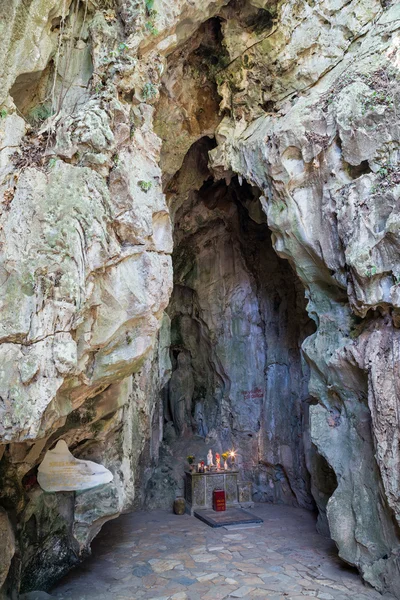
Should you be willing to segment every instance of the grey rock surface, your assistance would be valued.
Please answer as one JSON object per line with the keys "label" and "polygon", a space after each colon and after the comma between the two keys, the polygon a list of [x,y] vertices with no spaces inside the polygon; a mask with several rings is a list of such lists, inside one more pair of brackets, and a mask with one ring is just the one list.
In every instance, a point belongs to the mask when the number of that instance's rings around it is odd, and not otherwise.
{"label": "grey rock surface", "polygon": [[[393,437],[398,429],[394,406],[398,406],[398,394],[394,383],[397,321],[396,272],[399,257],[392,241],[396,236],[392,225],[396,220],[395,199],[398,195],[397,164],[398,131],[396,106],[399,89],[394,46],[397,24],[398,5],[379,14],[379,6],[369,5],[357,26],[363,34],[359,42],[349,46],[338,63],[333,58],[324,78],[310,70],[307,57],[304,68],[310,79],[300,99],[271,92],[271,98],[276,104],[276,115],[264,114],[248,126],[226,117],[220,128],[220,146],[212,152],[214,168],[219,175],[232,168],[263,192],[262,204],[272,230],[274,249],[292,263],[306,290],[308,312],[317,324],[317,332],[305,340],[302,347],[311,369],[310,393],[319,403],[310,407],[310,440],[333,471],[338,484],[325,506],[331,534],[338,546],[340,557],[360,568],[366,580],[382,591],[388,586],[393,593],[399,594],[398,554],[399,542],[397,526],[393,524],[388,507],[398,495],[397,475],[388,473],[396,461],[393,455]],[[299,64],[290,70],[290,54],[307,22],[303,21],[289,44],[287,69],[295,72]],[[278,24],[276,35],[285,29],[283,22]],[[353,2],[345,10],[354,10]],[[301,85],[301,76],[294,85]],[[373,12],[377,20],[370,20]]]}
{"label": "grey rock surface", "polygon": [[[3,594],[44,590],[90,552],[90,543],[105,521],[132,507],[169,505],[181,490],[186,456],[237,447],[242,478],[251,481],[255,499],[319,508],[318,529],[335,540],[342,559],[358,568],[367,583],[400,597],[399,551],[399,263],[399,5],[388,0],[324,0],[316,4],[296,1],[163,0],[71,3],[67,0],[12,0],[0,6],[0,520],[7,541],[0,553],[0,584]],[[42,493],[35,472],[45,453],[62,437],[76,457],[104,464],[115,476],[111,485],[79,495]]]}

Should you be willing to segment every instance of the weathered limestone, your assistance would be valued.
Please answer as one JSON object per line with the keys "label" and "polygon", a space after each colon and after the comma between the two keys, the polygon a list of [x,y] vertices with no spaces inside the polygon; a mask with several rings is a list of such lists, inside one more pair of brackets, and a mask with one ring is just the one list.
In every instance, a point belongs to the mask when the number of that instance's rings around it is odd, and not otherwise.
{"label": "weathered limestone", "polygon": [[[243,448],[242,468],[251,472],[257,498],[311,505],[310,489],[320,512],[319,529],[331,534],[343,559],[359,568],[364,578],[378,589],[400,595],[398,409],[399,304],[398,203],[399,7],[387,0],[325,0],[316,4],[294,0],[205,1],[177,0],[88,2],[13,0],[0,6],[0,493],[1,519],[9,540],[0,559],[0,585],[5,579],[16,547],[7,589],[45,588],[85,556],[102,523],[146,498],[152,506],[161,488],[169,507],[182,464],[175,466],[168,448],[184,455],[191,430],[196,448],[233,444]],[[46,452],[62,437],[79,459],[99,462],[113,473],[113,481],[97,490],[46,495],[37,487],[36,470]],[[187,422],[185,435],[176,437],[167,385],[180,351],[189,353],[194,389],[177,421]],[[173,225],[175,285],[168,318],[165,314],[172,290]],[[316,332],[304,314],[303,288]],[[161,185],[168,187],[169,206]]]}
{"label": "weathered limestone", "polygon": [[15,550],[15,544],[14,533],[6,512],[2,509],[0,509],[0,535],[2,540],[0,554],[0,591],[6,579],[8,572]]}
{"label": "weathered limestone", "polygon": [[[397,336],[393,327],[397,324],[396,269],[399,258],[394,240],[397,234],[394,200],[399,192],[396,176],[398,128],[395,107],[398,95],[398,59],[395,46],[398,7],[394,6],[378,18],[376,27],[369,21],[376,9],[370,5],[358,24],[364,27],[365,36],[348,49],[341,62],[330,59],[330,73],[300,99],[289,98],[290,104],[283,101],[276,106],[277,115],[263,115],[248,127],[228,119],[220,126],[220,145],[213,153],[213,163],[218,173],[231,168],[263,191],[262,203],[272,230],[276,252],[290,260],[307,290],[309,314],[313,315],[318,327],[317,332],[302,344],[311,368],[310,393],[320,402],[311,408],[311,440],[337,477],[337,488],[328,502],[327,513],[331,533],[344,560],[359,566],[365,578],[379,589],[389,588],[398,594],[399,579],[397,555],[399,546],[398,530],[393,526],[387,504],[394,506],[394,497],[398,498],[397,475],[390,472],[397,462],[394,453],[397,425],[394,408],[399,402],[392,375]],[[369,312],[380,306],[383,313],[393,306],[392,327]],[[282,96],[278,93],[270,98],[277,102]],[[381,377],[379,390],[377,398],[377,377]],[[382,482],[387,492],[382,498]],[[301,77],[293,80],[298,87]],[[346,10],[355,9],[351,2]],[[284,24],[278,24],[277,35]]]}
{"label": "weathered limestone", "polygon": [[68,447],[64,440],[59,440],[54,449],[47,451],[41,464],[38,469],[38,482],[42,489],[47,492],[70,491],[81,491],[109,483],[113,478],[112,473],[104,467],[92,461],[82,461],[76,458],[69,452]]}
{"label": "weathered limestone", "polygon": [[52,54],[57,43],[58,32],[53,30],[52,21],[67,15],[71,4],[71,0],[35,0],[27,5],[20,0],[13,0],[7,4],[1,7],[1,34],[2,42],[0,48],[0,78],[1,86],[0,105],[6,100],[11,87],[19,75],[30,73],[33,81],[37,78],[37,74],[45,68]]}
{"label": "weathered limestone", "polygon": [[[0,504],[12,511],[21,526],[18,537],[20,568],[13,569],[12,590],[46,588],[88,552],[91,540],[106,520],[116,516],[134,501],[137,466],[148,441],[155,411],[154,394],[134,391],[130,375],[142,368],[146,376],[158,353],[154,348],[172,286],[171,252],[172,242],[169,216],[160,183],[159,155],[161,143],[152,130],[152,107],[144,103],[135,108],[117,99],[115,82],[118,78],[127,94],[136,84],[140,91],[148,78],[129,81],[129,70],[135,62],[124,50],[114,51],[122,41],[115,11],[108,26],[106,9],[95,12],[93,5],[70,8],[70,2],[24,4],[16,1],[7,7],[1,44],[4,70],[2,93],[9,94],[0,110],[1,272],[2,284],[0,350],[0,445],[1,467]],[[79,459],[93,459],[112,471],[115,481],[94,493],[85,492],[74,500],[47,496],[52,507],[40,532],[31,525],[44,514],[43,495],[36,483],[36,468],[46,452],[62,436]],[[94,62],[98,76],[107,71],[109,87],[96,90],[97,80],[88,86]],[[158,389],[158,379],[164,377],[161,365],[148,384]],[[109,76],[115,62],[124,67],[123,75]],[[7,572],[10,560],[4,556],[4,567]]]}

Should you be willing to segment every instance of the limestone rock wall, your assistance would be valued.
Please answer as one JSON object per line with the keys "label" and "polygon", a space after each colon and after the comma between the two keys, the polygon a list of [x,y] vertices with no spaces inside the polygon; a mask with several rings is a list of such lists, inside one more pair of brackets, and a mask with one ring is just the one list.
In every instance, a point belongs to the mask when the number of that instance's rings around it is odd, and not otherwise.
{"label": "limestone rock wall", "polygon": [[[205,136],[215,136],[217,142],[207,145],[214,178],[230,183],[236,173],[258,190],[256,202],[245,207],[252,220],[262,223],[261,206],[278,256],[288,259],[306,292],[308,312],[317,330],[302,343],[310,374],[310,428],[305,427],[301,441],[304,463],[293,465],[288,481],[304,481],[304,464],[311,473],[311,489],[320,511],[320,528],[329,528],[343,558],[359,567],[365,579],[379,589],[400,595],[398,514],[398,195],[399,6],[387,0],[325,0],[317,4],[298,0],[36,0],[3,2],[0,7],[0,525],[9,541],[1,555],[0,582],[4,592],[47,586],[88,553],[91,540],[104,521],[143,498],[158,458],[166,409],[160,396],[174,365],[169,364],[168,319],[164,315],[172,292],[172,226],[183,206],[192,206],[193,193],[204,185],[205,157],[168,207],[162,187],[177,184],[176,176],[191,146]],[[282,348],[271,352],[275,334],[271,324],[267,337],[262,317],[273,290],[260,287],[261,273],[250,266],[251,258],[226,229],[236,218],[230,200],[215,225],[215,212],[208,207],[203,241],[212,242],[214,227],[226,247],[224,266],[239,265],[250,318],[245,332],[236,331],[260,363],[245,376],[229,345],[227,323],[235,325],[235,314],[209,312],[214,320],[201,326],[221,332],[214,383],[221,386],[221,424],[231,427],[229,403],[259,384],[264,366],[270,371],[271,388],[264,390],[271,403],[282,377],[293,367],[293,382],[301,371],[298,347],[292,364]],[[101,461],[115,474],[109,487],[83,494],[43,495],[35,480],[35,471],[44,454],[58,439],[65,438],[75,456]],[[232,416],[240,432],[257,426],[257,448],[265,462],[289,464],[295,440],[280,438],[271,446],[272,411],[265,413],[260,405],[241,423],[241,410]],[[194,263],[189,256],[175,269],[181,285]],[[211,310],[215,301],[192,279],[192,289]],[[281,285],[273,260],[259,263]],[[172,302],[171,318],[189,304]],[[261,341],[255,350],[247,340],[249,330]],[[231,362],[243,376],[236,379],[228,369]],[[229,298],[237,291],[231,276]],[[279,334],[285,336],[277,308]],[[190,232],[195,212],[186,220]],[[297,382],[306,397],[305,380]],[[210,261],[202,247],[205,268]]]}
{"label": "limestone rock wall", "polygon": [[[153,104],[158,98],[158,85],[164,63],[163,52],[194,32],[223,3],[205,2],[200,9],[187,2],[161,3],[157,11],[144,3],[61,0],[50,2],[14,0],[1,5],[0,138],[1,321],[0,346],[0,503],[14,526],[1,559],[1,585],[7,577],[5,593],[47,587],[89,552],[90,542],[103,523],[135,503],[144,469],[158,453],[160,408],[155,399],[169,369],[161,347],[163,335],[159,333],[172,288],[172,240],[170,218],[161,185],[160,155],[161,141],[153,131]],[[36,469],[46,450],[62,437],[75,455],[105,463],[113,472],[115,481],[101,489],[75,494],[44,494],[36,483]]]}
{"label": "limestone rock wall", "polygon": [[[325,37],[323,24],[312,34],[304,35],[316,14],[294,19],[293,3],[284,3],[274,33],[239,57],[241,83],[221,83],[232,110],[219,127],[219,147],[211,153],[215,171],[221,175],[227,170],[238,172],[262,191],[262,204],[273,233],[274,250],[291,261],[307,291],[309,313],[317,323],[317,332],[305,340],[302,348],[311,368],[310,392],[319,402],[311,408],[311,440],[336,475],[337,486],[326,507],[331,534],[345,560],[360,567],[365,579],[383,591],[388,588],[399,594],[398,528],[391,518],[398,504],[397,417],[397,297],[398,233],[397,229],[398,167],[398,101],[399,97],[398,8],[352,2],[337,11],[326,2],[322,8],[336,38]],[[253,78],[260,78],[261,67],[273,77],[279,68],[284,80],[290,74],[292,85],[283,92],[273,83],[264,93],[266,112],[247,126],[247,93],[254,89]],[[291,40],[277,61],[270,63],[272,38]],[[341,28],[336,20],[346,18],[347,43],[339,43]],[[291,58],[300,39],[303,45],[300,62]],[[331,46],[328,54],[322,48],[329,38]],[[326,63],[313,57],[317,54],[329,58]],[[237,89],[246,89],[244,104]]]}

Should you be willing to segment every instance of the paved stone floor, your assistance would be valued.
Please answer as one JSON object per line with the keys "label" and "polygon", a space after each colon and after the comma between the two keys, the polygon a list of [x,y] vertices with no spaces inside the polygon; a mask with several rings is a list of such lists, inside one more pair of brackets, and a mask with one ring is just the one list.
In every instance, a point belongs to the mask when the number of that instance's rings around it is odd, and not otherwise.
{"label": "paved stone floor", "polygon": [[363,584],[356,572],[338,560],[334,544],[316,533],[314,515],[306,511],[289,507],[261,504],[251,510],[265,520],[261,527],[231,530],[213,529],[194,517],[173,515],[164,511],[140,512],[125,515],[114,521],[107,523],[93,544],[93,556],[63,579],[51,593],[60,600],[219,600],[231,598],[274,600],[303,600],[314,598],[321,600],[382,600],[383,596]]}

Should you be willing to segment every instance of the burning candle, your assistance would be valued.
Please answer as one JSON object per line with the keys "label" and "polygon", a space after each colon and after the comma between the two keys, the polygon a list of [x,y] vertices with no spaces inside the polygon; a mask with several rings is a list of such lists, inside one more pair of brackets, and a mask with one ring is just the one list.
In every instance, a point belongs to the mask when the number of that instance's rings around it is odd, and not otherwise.
{"label": "burning candle", "polygon": [[217,453],[216,452],[215,459],[216,457],[216,462],[217,470],[220,470],[220,463],[221,459],[219,454]]}

